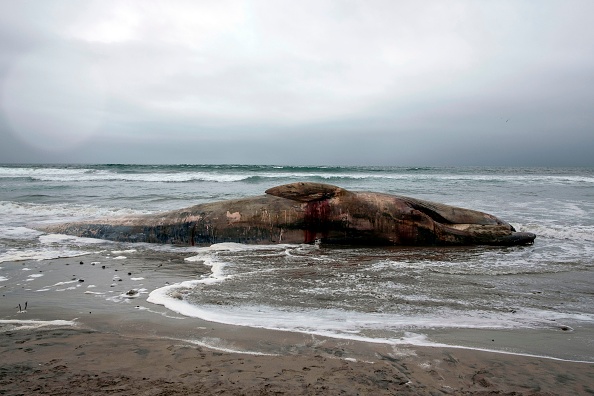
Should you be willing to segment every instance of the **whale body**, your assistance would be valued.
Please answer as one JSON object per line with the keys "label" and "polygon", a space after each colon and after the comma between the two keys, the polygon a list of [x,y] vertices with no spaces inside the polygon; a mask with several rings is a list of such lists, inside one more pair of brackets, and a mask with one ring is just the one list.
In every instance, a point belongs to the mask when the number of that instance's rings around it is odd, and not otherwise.
{"label": "whale body", "polygon": [[299,182],[267,189],[265,195],[240,199],[200,204],[188,208],[155,214],[59,224],[43,227],[46,232],[58,233],[118,241],[160,243],[183,245],[199,245],[226,242],[235,242],[249,244],[312,243],[351,245],[513,245],[532,244],[535,238],[533,233],[518,232],[509,224],[492,215],[478,211],[402,196],[381,193],[349,191],[336,186],[318,183]]}

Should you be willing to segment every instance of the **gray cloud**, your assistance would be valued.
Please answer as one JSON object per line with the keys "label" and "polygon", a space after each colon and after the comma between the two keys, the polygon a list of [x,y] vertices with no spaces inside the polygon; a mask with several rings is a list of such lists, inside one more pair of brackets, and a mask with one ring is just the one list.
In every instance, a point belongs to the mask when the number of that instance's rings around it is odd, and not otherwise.
{"label": "gray cloud", "polygon": [[594,29],[588,19],[594,10],[590,1],[505,1],[397,2],[393,1],[349,2],[231,1],[214,2],[68,1],[0,3],[0,137],[5,142],[0,149],[0,162],[229,162],[258,163],[486,165],[594,165],[593,113]]}

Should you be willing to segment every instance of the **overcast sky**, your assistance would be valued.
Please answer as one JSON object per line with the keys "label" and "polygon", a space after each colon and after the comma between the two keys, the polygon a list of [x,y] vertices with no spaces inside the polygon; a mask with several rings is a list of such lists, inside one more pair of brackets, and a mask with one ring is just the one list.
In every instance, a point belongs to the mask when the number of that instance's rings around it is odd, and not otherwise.
{"label": "overcast sky", "polygon": [[0,0],[0,163],[14,162],[327,164],[386,165],[489,165],[594,166],[594,1],[447,0],[431,1],[311,1],[279,0],[257,1],[52,1]]}

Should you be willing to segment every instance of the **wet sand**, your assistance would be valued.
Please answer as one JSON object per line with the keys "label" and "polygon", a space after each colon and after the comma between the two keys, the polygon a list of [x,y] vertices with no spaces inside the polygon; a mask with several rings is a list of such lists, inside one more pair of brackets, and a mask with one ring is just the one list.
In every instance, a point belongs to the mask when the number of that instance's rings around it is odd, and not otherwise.
{"label": "wet sand", "polygon": [[166,339],[131,337],[82,329],[55,328],[30,331],[11,331],[0,334],[0,395],[34,395],[41,394],[64,395],[86,394],[143,395],[235,394],[241,395],[304,394],[336,394],[355,395],[378,394],[427,395],[453,394],[558,395],[586,395],[594,393],[594,369],[592,365],[454,349],[430,348],[415,348],[415,354],[399,357],[377,354],[373,362],[350,361],[314,351],[292,355],[276,356],[262,356],[221,352],[190,344]]}
{"label": "wet sand", "polygon": [[[594,395],[594,364],[454,348],[372,344],[292,333],[229,326],[181,317],[158,306],[146,303],[146,293],[133,300],[122,298],[125,291],[148,289],[207,271],[201,267],[184,266],[186,273],[179,273],[181,266],[170,272],[164,269],[163,256],[124,260],[102,255],[36,262],[2,263],[3,273],[10,279],[1,283],[0,316],[4,321],[0,326],[0,394],[5,395],[95,395],[165,395],[216,394],[259,395],[288,394],[336,394],[355,395],[376,394],[431,395],[449,394],[510,395]],[[11,320],[72,320],[74,325],[19,328]],[[39,291],[64,280],[64,291]],[[28,304],[27,313],[16,313],[15,306]],[[168,257],[172,265],[182,257]],[[33,273],[44,276],[31,277]]]}

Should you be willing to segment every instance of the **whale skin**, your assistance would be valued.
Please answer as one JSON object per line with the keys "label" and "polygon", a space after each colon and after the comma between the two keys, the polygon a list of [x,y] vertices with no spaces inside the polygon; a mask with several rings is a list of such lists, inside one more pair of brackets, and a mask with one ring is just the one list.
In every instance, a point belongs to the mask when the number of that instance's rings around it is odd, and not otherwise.
{"label": "whale skin", "polygon": [[300,182],[269,188],[265,195],[240,199],[199,204],[188,208],[155,214],[58,224],[42,227],[42,231],[117,241],[158,243],[182,245],[202,245],[226,242],[234,242],[248,244],[313,243],[347,245],[399,245],[420,246],[443,245],[519,245],[532,244],[536,236],[532,233],[518,232],[508,223],[492,215],[478,211],[402,196],[382,193],[350,191],[336,186],[321,183]]}

